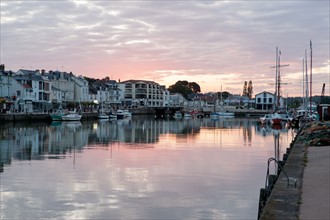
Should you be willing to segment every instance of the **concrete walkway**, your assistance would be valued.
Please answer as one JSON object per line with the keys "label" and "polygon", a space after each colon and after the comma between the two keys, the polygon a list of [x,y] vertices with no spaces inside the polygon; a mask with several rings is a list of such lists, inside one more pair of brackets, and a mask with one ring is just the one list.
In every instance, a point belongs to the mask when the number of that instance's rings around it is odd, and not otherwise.
{"label": "concrete walkway", "polygon": [[301,204],[299,208],[299,220],[330,220],[330,154],[330,146],[316,147],[311,146],[307,148],[308,153],[307,156],[308,160],[307,165],[304,170],[302,185],[302,191]]}

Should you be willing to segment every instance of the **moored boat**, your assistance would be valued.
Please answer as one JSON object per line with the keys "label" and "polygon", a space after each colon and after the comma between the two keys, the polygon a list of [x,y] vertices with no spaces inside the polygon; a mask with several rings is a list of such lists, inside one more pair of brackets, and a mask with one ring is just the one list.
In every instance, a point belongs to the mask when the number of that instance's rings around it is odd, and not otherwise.
{"label": "moored boat", "polygon": [[75,111],[69,111],[68,113],[62,116],[62,121],[77,121],[81,120],[82,116],[82,114],[80,114]]}
{"label": "moored boat", "polygon": [[181,119],[182,117],[182,113],[180,111],[176,111],[173,116],[174,119]]}

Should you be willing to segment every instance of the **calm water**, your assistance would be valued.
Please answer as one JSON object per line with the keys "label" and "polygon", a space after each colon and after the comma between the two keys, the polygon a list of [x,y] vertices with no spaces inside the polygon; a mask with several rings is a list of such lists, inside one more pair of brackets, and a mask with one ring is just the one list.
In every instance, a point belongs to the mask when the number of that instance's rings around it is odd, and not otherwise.
{"label": "calm water", "polygon": [[[63,219],[257,219],[259,191],[264,186],[267,168],[267,158],[272,157],[281,157],[295,134],[292,130],[275,130],[261,127],[257,119],[228,119],[216,121],[209,119],[187,120],[157,120],[146,117],[134,117],[130,120],[57,123],[50,124],[0,124],[0,160],[1,164],[0,219],[38,219],[42,218]],[[274,147],[277,139],[280,146]]]}

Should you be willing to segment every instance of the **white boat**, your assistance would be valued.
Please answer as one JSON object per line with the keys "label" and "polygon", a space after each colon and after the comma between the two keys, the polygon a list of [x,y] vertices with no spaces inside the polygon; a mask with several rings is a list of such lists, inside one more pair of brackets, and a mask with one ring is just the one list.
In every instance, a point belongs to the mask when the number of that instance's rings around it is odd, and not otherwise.
{"label": "white boat", "polygon": [[192,117],[190,113],[186,112],[184,114],[184,119],[191,119]]}
{"label": "white boat", "polygon": [[218,111],[220,112],[215,112],[217,113],[219,117],[231,117],[229,118],[234,117],[235,117],[235,113],[234,112],[222,111]]}
{"label": "white boat", "polygon": [[266,114],[262,117],[260,117],[260,120],[262,124],[265,124],[271,122],[272,118],[272,114]]}
{"label": "white boat", "polygon": [[109,119],[109,115],[105,113],[105,111],[103,107],[103,103],[101,103],[101,108],[100,106],[99,112],[97,118],[100,119]]}
{"label": "white boat", "polygon": [[182,117],[182,113],[180,111],[176,111],[173,116],[174,119],[181,119]]}
{"label": "white boat", "polygon": [[214,120],[220,119],[219,118],[219,114],[218,116],[217,112],[213,112],[210,114],[210,118]]}
{"label": "white boat", "polygon": [[82,117],[82,114],[80,114],[75,111],[69,111],[68,113],[62,116],[62,121],[80,121]]}
{"label": "white boat", "polygon": [[131,117],[132,115],[132,114],[128,109],[124,109],[123,111],[124,113],[124,117]]}
{"label": "white boat", "polygon": [[125,112],[123,110],[119,109],[116,111],[117,120],[118,119],[124,119],[125,117]]}

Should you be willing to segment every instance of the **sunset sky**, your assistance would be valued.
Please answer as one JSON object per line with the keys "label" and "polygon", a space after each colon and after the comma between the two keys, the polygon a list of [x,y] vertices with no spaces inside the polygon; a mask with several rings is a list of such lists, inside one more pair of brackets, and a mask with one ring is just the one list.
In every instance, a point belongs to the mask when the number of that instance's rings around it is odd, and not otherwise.
{"label": "sunset sky", "polygon": [[151,80],[168,87],[179,80],[185,80],[198,83],[201,87],[202,92],[213,92],[222,90],[237,94],[242,93],[244,81],[253,81],[254,94],[264,91],[274,92],[275,69],[270,67],[275,65],[275,54],[277,45],[281,52],[281,64],[290,66],[281,68],[282,83],[282,95],[287,96],[302,96],[302,63],[306,49],[310,63],[310,40],[312,41],[313,55],[313,95],[321,95],[322,83],[326,83],[326,95],[329,95],[330,86],[329,29],[330,6],[328,0],[262,1],[198,1],[180,0],[145,1],[87,0],[26,1],[1,0],[0,63],[5,65],[7,70],[32,69],[58,70],[95,78],[103,78],[108,76],[112,79],[122,81],[132,79]]}

